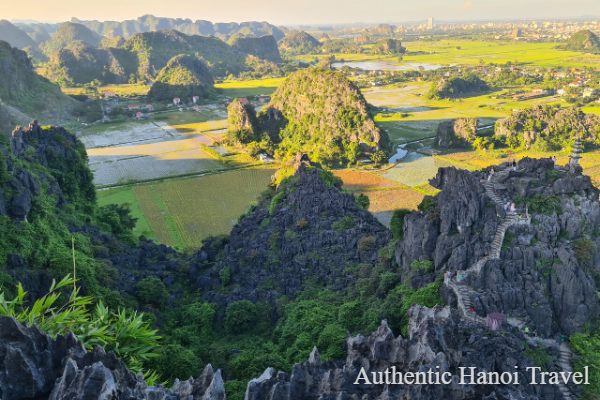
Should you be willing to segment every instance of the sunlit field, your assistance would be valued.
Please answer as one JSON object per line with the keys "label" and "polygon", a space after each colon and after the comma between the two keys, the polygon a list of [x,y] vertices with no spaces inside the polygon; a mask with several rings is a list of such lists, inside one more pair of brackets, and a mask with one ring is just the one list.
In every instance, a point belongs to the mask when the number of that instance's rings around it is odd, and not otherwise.
{"label": "sunlit field", "polygon": [[215,88],[218,89],[218,92],[226,96],[233,97],[243,97],[261,95],[268,95],[275,91],[276,88],[282,83],[285,78],[265,78],[267,79],[245,80],[228,80],[215,84]]}
{"label": "sunlit field", "polygon": [[161,242],[181,249],[198,247],[202,240],[209,236],[228,233],[240,217],[267,187],[274,172],[272,169],[251,168],[198,177],[172,179],[146,184],[142,184],[99,191],[98,196],[100,204],[119,203],[129,203],[138,222],[136,228],[137,233],[144,234]]}

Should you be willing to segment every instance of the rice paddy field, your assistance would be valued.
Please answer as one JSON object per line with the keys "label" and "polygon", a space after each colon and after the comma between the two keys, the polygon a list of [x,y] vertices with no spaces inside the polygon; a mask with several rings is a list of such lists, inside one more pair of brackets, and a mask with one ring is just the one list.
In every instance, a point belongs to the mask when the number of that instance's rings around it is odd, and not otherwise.
{"label": "rice paddy field", "polygon": [[215,84],[215,88],[222,94],[229,97],[243,97],[261,95],[268,95],[275,91],[276,88],[282,83],[285,78],[269,78],[265,79],[245,80],[244,81],[236,80],[228,80]]}
{"label": "rice paddy field", "polygon": [[447,65],[458,64],[468,65],[479,64],[482,60],[486,63],[498,63],[515,62],[544,67],[600,67],[600,55],[595,55],[563,50],[559,49],[560,43],[545,43],[510,41],[444,40],[437,41],[419,41],[402,43],[410,52],[403,57],[403,62],[411,63],[426,63]]}
{"label": "rice paddy field", "polygon": [[353,170],[352,169],[334,171],[335,175],[343,180],[345,189],[353,193],[357,194],[361,193],[369,197],[370,202],[369,211],[381,222],[388,226],[394,210],[401,208],[415,209],[422,200],[424,194],[412,188],[397,181],[392,180],[373,172]]}
{"label": "rice paddy field", "polygon": [[[418,64],[445,65],[474,65],[482,62],[503,64],[510,61],[543,67],[600,67],[600,55],[595,55],[563,50],[559,49],[560,43],[543,43],[495,40],[491,41],[449,39],[447,40],[430,40],[408,41],[403,42],[403,46],[407,48],[407,54],[403,55],[401,60],[394,56],[379,56],[368,54],[334,54],[336,60],[351,61],[373,61],[378,60],[403,65]],[[330,56],[329,54],[313,54],[294,57],[298,60],[308,62]]]}
{"label": "rice paddy field", "polygon": [[239,218],[267,187],[275,170],[264,168],[250,168],[228,171],[211,175],[174,179],[102,190],[98,191],[98,200],[101,205],[113,203],[122,204],[129,203],[134,216],[138,219],[135,232],[179,249],[198,248],[202,240],[212,235],[227,234]]}

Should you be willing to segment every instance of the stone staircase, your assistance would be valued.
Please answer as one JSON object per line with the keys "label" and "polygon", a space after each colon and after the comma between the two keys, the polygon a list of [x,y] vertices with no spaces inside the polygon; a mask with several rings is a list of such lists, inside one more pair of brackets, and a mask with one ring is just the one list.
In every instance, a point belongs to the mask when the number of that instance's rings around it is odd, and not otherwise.
{"label": "stone staircase", "polygon": [[[474,274],[478,275],[488,261],[500,258],[502,247],[507,229],[514,225],[531,223],[531,218],[529,214],[521,215],[515,211],[505,211],[502,221],[498,226],[488,254],[481,258],[465,271],[466,275]],[[548,347],[558,347],[560,355],[558,362],[561,369],[566,372],[572,372],[571,361],[572,353],[566,343],[559,344],[556,340],[539,338],[525,333],[526,322],[514,317],[508,317],[506,322],[523,333],[530,344]],[[446,280],[445,283],[456,295],[458,306],[465,318],[476,323],[483,324],[487,321],[473,311],[473,299],[478,293],[469,286],[450,280]],[[482,182],[487,196],[493,201],[496,206],[504,210],[505,206],[512,200],[496,193],[496,183],[499,178],[504,178],[510,174],[511,169],[507,168],[496,173],[488,180]],[[566,384],[557,384],[559,390],[565,400],[576,400]]]}

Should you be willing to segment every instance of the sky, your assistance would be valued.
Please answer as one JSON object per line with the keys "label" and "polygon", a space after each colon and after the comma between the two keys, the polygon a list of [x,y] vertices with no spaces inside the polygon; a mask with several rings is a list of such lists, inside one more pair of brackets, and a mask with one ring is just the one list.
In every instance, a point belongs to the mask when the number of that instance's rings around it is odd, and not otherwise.
{"label": "sky", "polygon": [[327,0],[170,0],[0,0],[0,19],[19,20],[32,20],[54,22],[65,21],[75,17],[80,19],[115,20],[133,19],[145,14],[152,14],[156,16],[201,19],[217,22],[265,21],[281,25],[354,23],[401,22],[423,20],[430,16],[440,20],[471,20],[564,18],[586,16],[600,17],[600,0]]}

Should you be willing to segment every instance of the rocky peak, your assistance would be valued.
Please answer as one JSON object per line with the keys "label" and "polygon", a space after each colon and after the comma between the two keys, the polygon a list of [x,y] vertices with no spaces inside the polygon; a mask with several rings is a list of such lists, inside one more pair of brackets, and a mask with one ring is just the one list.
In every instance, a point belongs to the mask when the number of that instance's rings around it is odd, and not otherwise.
{"label": "rocky peak", "polygon": [[[345,271],[346,267],[362,263],[374,263],[377,258],[377,250],[389,241],[389,231],[369,213],[358,206],[353,195],[341,191],[341,182],[334,175],[303,160],[293,175],[283,180],[279,186],[265,194],[256,207],[244,216],[232,230],[227,244],[211,269],[212,285],[220,287],[222,283],[218,278],[225,268],[231,277],[230,294],[224,297],[229,301],[245,298],[250,300],[273,299],[281,295],[292,296],[303,288],[304,283],[310,278],[338,288],[346,287],[352,279]],[[271,289],[263,289],[268,281]]]}
{"label": "rocky peak", "polygon": [[[419,286],[432,281],[442,273],[449,271],[464,278],[468,288],[462,288],[464,304],[480,318],[496,313],[518,321],[521,326],[541,337],[555,337],[560,334],[571,334],[582,329],[585,324],[599,315],[600,307],[596,294],[600,269],[600,239],[597,227],[600,222],[600,205],[597,190],[586,176],[555,165],[551,160],[522,159],[515,168],[509,163],[477,172],[460,171],[452,168],[441,169],[431,183],[442,191],[437,197],[428,201],[425,211],[406,216],[404,228],[404,238],[396,248],[396,260],[413,286]],[[414,260],[432,260],[433,272],[412,268]],[[456,304],[454,295],[451,290],[445,297],[450,304]]]}

